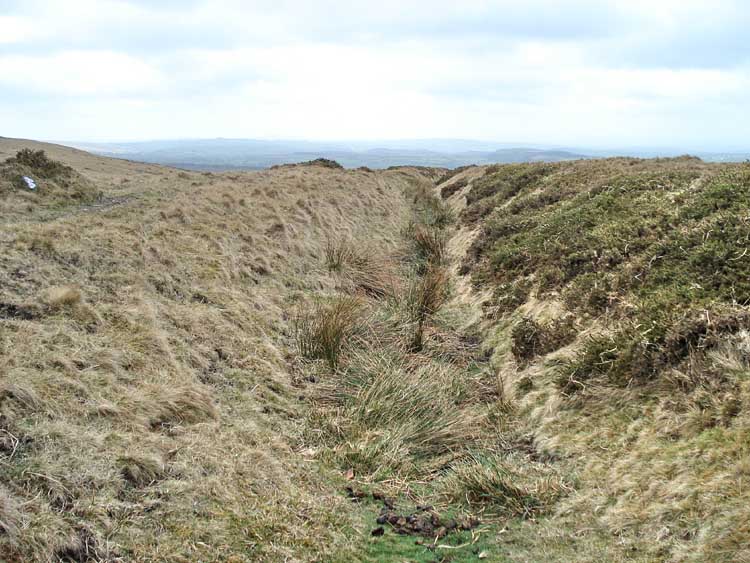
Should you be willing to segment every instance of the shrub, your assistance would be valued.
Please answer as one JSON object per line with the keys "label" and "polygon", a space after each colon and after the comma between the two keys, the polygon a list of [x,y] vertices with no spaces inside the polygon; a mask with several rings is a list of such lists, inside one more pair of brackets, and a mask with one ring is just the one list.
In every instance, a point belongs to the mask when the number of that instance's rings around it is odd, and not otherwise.
{"label": "shrub", "polygon": [[48,178],[58,175],[71,173],[72,169],[58,162],[49,159],[44,150],[39,150],[35,151],[27,148],[17,152],[15,157],[9,160],[23,166],[30,168],[36,173],[42,176]]}
{"label": "shrub", "polygon": [[613,335],[592,337],[576,357],[560,365],[557,383],[559,388],[564,395],[572,395],[584,389],[588,381],[597,380],[618,387],[625,387],[633,383],[642,383],[652,378],[655,374],[659,365],[659,346],[636,327],[622,329]]}
{"label": "shrub", "polygon": [[448,198],[469,184],[467,178],[462,178],[448,185],[442,187],[440,191],[441,196],[444,200]]}
{"label": "shrub", "polygon": [[439,185],[443,184],[464,171],[469,169],[473,167],[473,165],[469,165],[467,166],[462,166],[448,171],[437,179],[436,184]]}
{"label": "shrub", "polygon": [[336,161],[334,160],[323,158],[318,158],[313,160],[301,163],[302,164],[308,166],[320,166],[333,169],[344,169],[344,167]]}
{"label": "shrub", "polygon": [[597,274],[589,273],[591,274],[584,274],[575,279],[563,293],[563,299],[568,309],[572,311],[577,311],[585,314],[598,315],[605,312],[610,304],[611,283],[607,277]]}
{"label": "shrub", "polygon": [[526,302],[531,292],[532,284],[529,280],[524,279],[520,279],[507,284],[501,284],[496,286],[493,292],[492,298],[484,304],[485,314],[489,317],[494,318],[498,318],[506,314],[511,313]]}

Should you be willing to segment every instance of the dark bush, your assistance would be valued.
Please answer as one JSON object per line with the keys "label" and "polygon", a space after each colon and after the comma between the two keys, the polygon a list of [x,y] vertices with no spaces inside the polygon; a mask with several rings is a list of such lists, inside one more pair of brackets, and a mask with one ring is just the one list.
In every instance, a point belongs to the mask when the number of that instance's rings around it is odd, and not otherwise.
{"label": "dark bush", "polygon": [[16,153],[15,157],[7,161],[13,163],[30,168],[37,174],[46,178],[50,178],[59,175],[69,174],[73,170],[59,162],[49,159],[44,150],[40,150],[22,149]]}
{"label": "dark bush", "polygon": [[463,188],[468,184],[468,180],[464,178],[445,186],[441,188],[441,196],[444,200],[448,198]]}
{"label": "dark bush", "polygon": [[572,317],[552,321],[543,324],[525,316],[520,322],[513,327],[511,338],[512,342],[512,353],[520,364],[524,365],[538,356],[550,353],[568,344],[574,340],[576,335]]}

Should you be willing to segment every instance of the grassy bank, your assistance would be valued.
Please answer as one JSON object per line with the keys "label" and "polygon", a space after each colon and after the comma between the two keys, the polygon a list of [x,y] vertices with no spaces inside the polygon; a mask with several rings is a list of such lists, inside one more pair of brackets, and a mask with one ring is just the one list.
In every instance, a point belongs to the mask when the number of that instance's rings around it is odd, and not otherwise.
{"label": "grassy bank", "polygon": [[10,562],[53,561],[315,561],[349,550],[340,528],[353,517],[354,508],[334,487],[327,473],[296,448],[306,414],[288,345],[293,341],[290,311],[301,296],[335,284],[321,262],[331,230],[359,237],[364,226],[371,241],[386,249],[398,235],[408,208],[402,196],[403,177],[307,166],[258,173],[200,174],[99,158],[57,147],[30,145],[74,170],[59,169],[118,203],[100,208],[54,190],[78,189],[56,181],[55,188],[28,195],[15,185],[2,186],[1,196],[9,205],[21,198],[30,202],[2,219],[0,285],[0,560]]}
{"label": "grassy bank", "polygon": [[750,559],[750,541],[746,526],[748,497],[743,484],[747,469],[748,333],[748,227],[750,171],[747,165],[715,166],[688,157],[664,160],[615,159],[585,162],[476,168],[455,179],[465,184],[455,192],[442,188],[461,213],[462,230],[470,240],[460,271],[483,296],[485,345],[492,349],[492,364],[504,378],[506,390],[533,434],[533,443],[546,454],[570,461],[580,483],[560,507],[561,511],[596,515],[595,522],[636,555],[657,561],[742,561]]}

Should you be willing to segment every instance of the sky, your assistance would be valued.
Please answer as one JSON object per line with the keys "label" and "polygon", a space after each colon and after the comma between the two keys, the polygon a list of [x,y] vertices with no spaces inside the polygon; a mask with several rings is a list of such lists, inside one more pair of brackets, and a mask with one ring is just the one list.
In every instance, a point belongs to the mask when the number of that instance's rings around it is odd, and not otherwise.
{"label": "sky", "polygon": [[750,4],[745,0],[461,0],[294,1],[290,0],[131,0],[0,0],[0,136],[55,140],[98,141],[228,137],[235,138],[339,140],[453,138],[583,147],[676,146],[700,150],[750,149],[750,40]]}

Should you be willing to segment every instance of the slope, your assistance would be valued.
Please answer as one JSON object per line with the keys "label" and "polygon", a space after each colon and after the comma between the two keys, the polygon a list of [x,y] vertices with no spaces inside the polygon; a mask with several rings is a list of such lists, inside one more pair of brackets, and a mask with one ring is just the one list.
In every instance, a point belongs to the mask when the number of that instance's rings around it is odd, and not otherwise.
{"label": "slope", "polygon": [[[460,214],[460,285],[482,307],[484,347],[513,407],[515,426],[526,428],[539,455],[559,460],[576,476],[574,490],[555,508],[554,517],[517,537],[513,560],[570,560],[565,551],[572,541],[583,546],[596,529],[610,534],[610,541],[627,547],[633,559],[660,561],[750,561],[750,537],[747,488],[750,384],[749,252],[750,230],[749,165],[709,165],[690,157],[661,160],[615,159],[569,163],[470,168],[444,180],[440,192]],[[547,540],[532,540],[530,533]]]}
{"label": "slope", "polygon": [[[412,172],[374,174],[312,166],[289,167],[266,172],[218,175],[188,173],[155,166],[106,159],[51,145],[3,139],[0,148],[9,157],[21,149],[42,150],[62,167],[67,183],[26,161],[23,171],[39,177],[39,189],[32,194],[3,176],[0,275],[0,454],[0,558],[4,561],[308,561],[325,559],[329,553],[351,550],[337,529],[353,508],[332,488],[325,469],[295,451],[303,423],[299,386],[290,354],[290,312],[304,293],[336,285],[320,262],[330,232],[366,237],[385,248],[394,243],[408,208],[401,189]],[[92,187],[92,198],[68,197],[80,184]]]}

